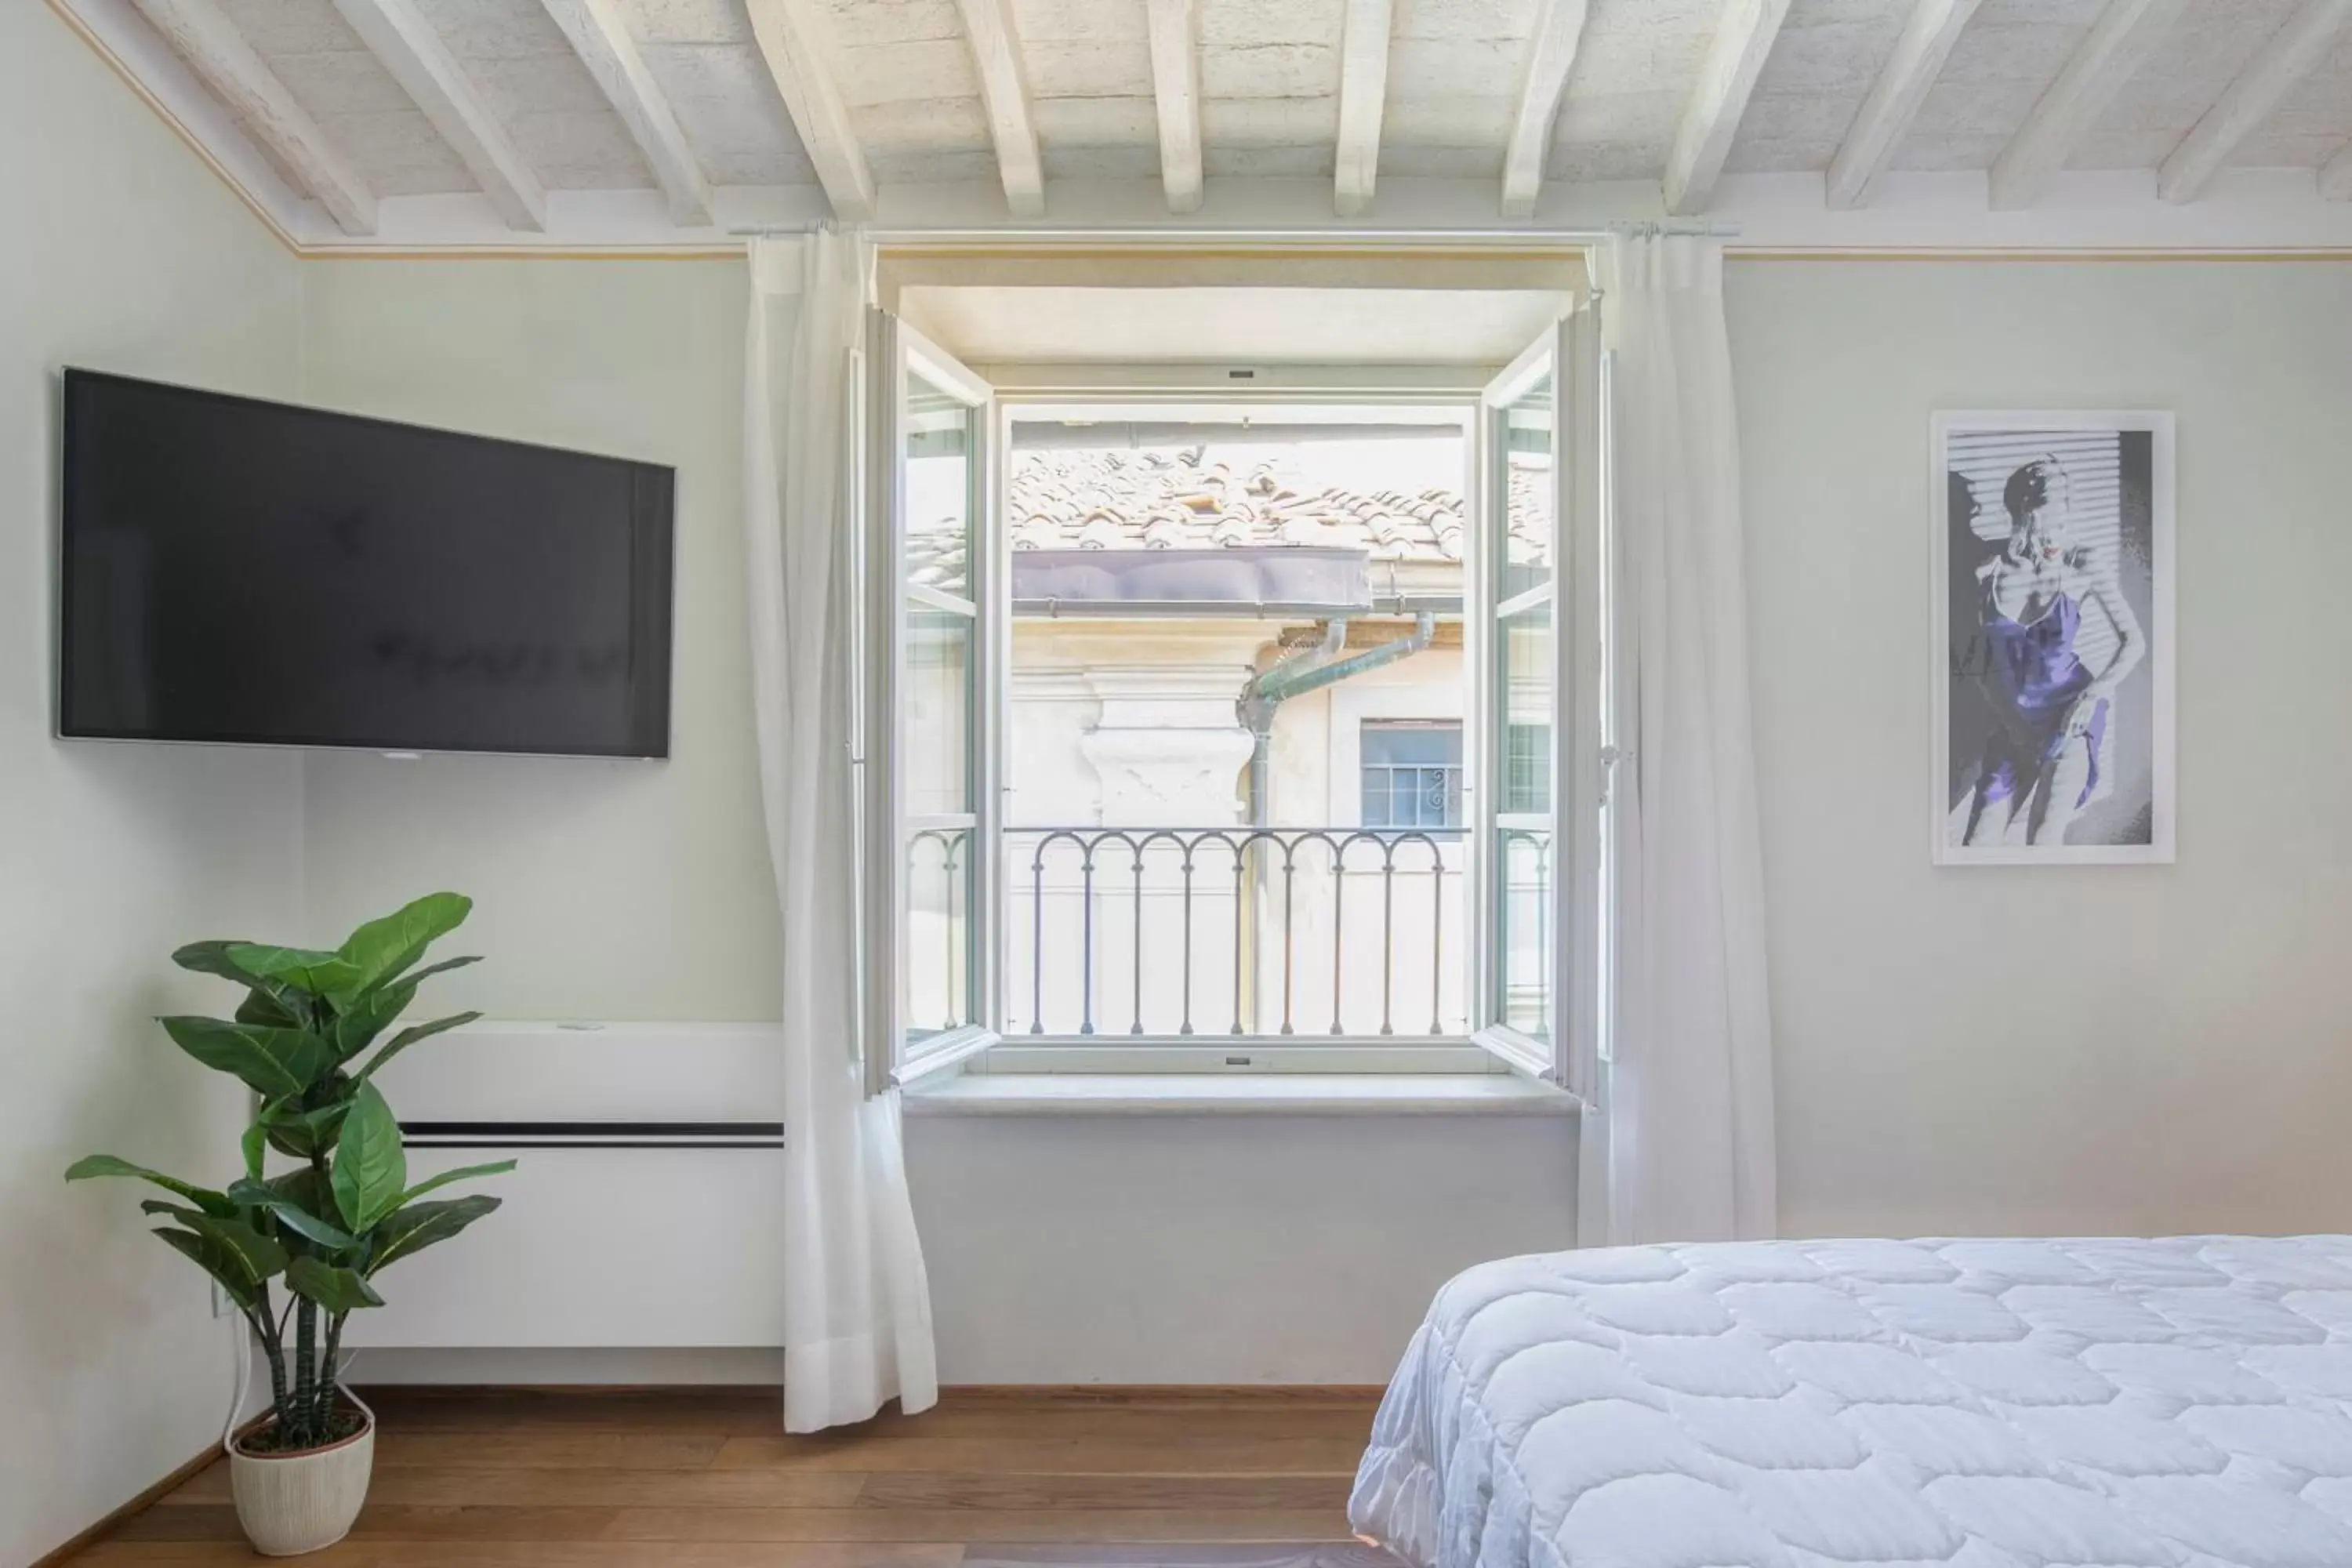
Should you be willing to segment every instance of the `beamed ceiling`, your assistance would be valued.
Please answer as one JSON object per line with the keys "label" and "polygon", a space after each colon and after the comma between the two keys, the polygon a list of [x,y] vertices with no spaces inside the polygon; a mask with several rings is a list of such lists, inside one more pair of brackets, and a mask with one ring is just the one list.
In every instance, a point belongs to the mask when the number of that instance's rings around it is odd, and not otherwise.
{"label": "beamed ceiling", "polygon": [[50,0],[299,245],[710,241],[733,227],[834,216],[991,226],[1106,222],[1482,226],[1803,209],[1822,220],[1928,201],[1980,215],[1990,236],[2008,214],[2109,210],[2299,213],[2304,231],[2352,236],[2352,0]]}

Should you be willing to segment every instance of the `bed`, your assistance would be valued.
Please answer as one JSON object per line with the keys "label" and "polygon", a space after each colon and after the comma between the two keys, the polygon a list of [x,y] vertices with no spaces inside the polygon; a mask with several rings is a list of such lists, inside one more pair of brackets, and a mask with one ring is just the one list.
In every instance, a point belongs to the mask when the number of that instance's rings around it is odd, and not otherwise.
{"label": "bed", "polygon": [[1856,1240],[1621,1247],[1511,1258],[1469,1269],[1442,1289],[1384,1397],[1349,1504],[1353,1529],[1422,1568],[1811,1568],[1919,1563],[1974,1568],[2352,1568],[2352,1237],[2214,1237],[2155,1239]]}

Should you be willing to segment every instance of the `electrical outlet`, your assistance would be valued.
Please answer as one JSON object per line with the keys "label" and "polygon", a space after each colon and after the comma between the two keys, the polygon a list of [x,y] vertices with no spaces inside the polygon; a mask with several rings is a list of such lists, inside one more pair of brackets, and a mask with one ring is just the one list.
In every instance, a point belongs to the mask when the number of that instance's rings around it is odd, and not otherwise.
{"label": "electrical outlet", "polygon": [[217,1280],[210,1281],[212,1314],[215,1319],[226,1318],[232,1315],[235,1310],[234,1304],[227,1296],[225,1289]]}

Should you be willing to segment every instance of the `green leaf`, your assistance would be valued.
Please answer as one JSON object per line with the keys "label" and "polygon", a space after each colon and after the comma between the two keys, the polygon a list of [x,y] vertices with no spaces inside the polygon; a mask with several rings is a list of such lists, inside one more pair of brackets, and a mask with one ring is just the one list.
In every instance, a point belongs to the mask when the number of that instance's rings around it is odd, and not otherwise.
{"label": "green leaf", "polygon": [[257,1183],[262,1179],[268,1140],[268,1129],[262,1119],[257,1118],[241,1136],[240,1144],[247,1180]]}
{"label": "green leaf", "polygon": [[351,1269],[331,1266],[313,1258],[295,1258],[287,1270],[287,1285],[292,1292],[338,1316],[361,1308],[382,1306],[384,1302],[362,1275]]}
{"label": "green leaf", "polygon": [[315,1216],[331,1217],[337,1214],[331,1176],[305,1165],[269,1178],[262,1185],[273,1194]]}
{"label": "green leaf", "polygon": [[232,1023],[198,1016],[167,1016],[158,1019],[173,1040],[191,1056],[206,1066],[236,1076],[267,1098],[276,1099],[301,1093],[336,1065],[329,1042],[304,1030]]}
{"label": "green leaf", "polygon": [[513,1158],[501,1161],[455,1169],[441,1173],[410,1188],[401,1195],[400,1205],[404,1209],[414,1200],[442,1186],[460,1181],[507,1173],[516,1168],[517,1163]]}
{"label": "green leaf", "polygon": [[348,1010],[340,1013],[332,1028],[338,1061],[347,1061],[363,1049],[408,1006],[415,994],[415,982],[411,978],[371,991],[353,998]]}
{"label": "green leaf", "polygon": [[236,1214],[236,1205],[222,1193],[202,1188],[109,1154],[93,1154],[74,1163],[64,1175],[68,1182],[103,1177],[130,1177],[144,1180],[184,1197],[207,1214],[230,1216]]}
{"label": "green leaf", "polygon": [[270,1146],[293,1157],[305,1160],[331,1150],[351,1104],[347,1100],[338,1100],[309,1110],[300,1110],[290,1101],[267,1107],[261,1118]]}
{"label": "green leaf", "polygon": [[227,946],[226,956],[232,964],[256,979],[288,983],[314,995],[331,995],[352,984],[359,972],[341,953],[267,944],[237,943]]}
{"label": "green leaf", "polygon": [[256,978],[229,959],[228,950],[253,945],[241,940],[212,940],[190,943],[180,948],[172,954],[173,963],[184,969],[231,980],[242,985],[252,986]]}
{"label": "green leaf", "polygon": [[327,1219],[314,1214],[292,1197],[257,1181],[241,1181],[229,1187],[228,1195],[235,1201],[273,1215],[282,1227],[320,1247],[337,1252],[357,1248],[357,1239]]}
{"label": "green leaf", "polygon": [[404,1028],[372,1058],[357,1075],[358,1081],[365,1082],[393,1058],[409,1046],[431,1036],[469,1024],[484,1016],[474,1010]]}
{"label": "green leaf", "polygon": [[399,1259],[458,1234],[473,1222],[500,1206],[500,1199],[484,1194],[463,1198],[404,1206],[383,1220],[375,1233],[373,1256],[366,1270],[371,1277]]}
{"label": "green leaf", "polygon": [[415,900],[390,915],[360,926],[342,944],[338,955],[353,974],[340,989],[341,995],[356,995],[404,973],[419,960],[432,942],[460,925],[471,911],[471,900],[453,892],[436,892]]}
{"label": "green leaf", "polygon": [[189,1228],[236,1255],[257,1285],[287,1268],[290,1257],[280,1244],[240,1219],[199,1215],[180,1216]]}
{"label": "green leaf", "polygon": [[273,993],[258,988],[248,991],[233,1016],[236,1023],[279,1027],[301,1027],[302,1020]]}
{"label": "green leaf", "polygon": [[400,1129],[387,1103],[372,1084],[362,1085],[343,1123],[335,1155],[331,1181],[336,1207],[346,1227],[355,1233],[366,1231],[397,1205],[405,1184],[405,1165]]}
{"label": "green leaf", "polygon": [[470,965],[481,961],[479,955],[466,955],[444,960],[408,973],[406,978],[409,983],[419,983],[433,975]]}
{"label": "green leaf", "polygon": [[203,1268],[223,1289],[240,1309],[253,1310],[258,1297],[260,1281],[253,1278],[235,1252],[211,1238],[190,1231],[159,1227],[153,1233]]}
{"label": "green leaf", "polygon": [[247,1293],[240,1302],[257,1294],[262,1283],[287,1268],[290,1258],[281,1244],[240,1219],[220,1217],[150,1198],[142,1203],[142,1213],[174,1217],[188,1228],[184,1232],[159,1231],[168,1240],[174,1236],[189,1236],[200,1247],[193,1252],[181,1242],[174,1243],[226,1284],[236,1283]]}
{"label": "green leaf", "polygon": [[229,957],[232,949],[250,948],[257,944],[236,940],[199,942],[184,946],[173,954],[173,962],[184,969],[229,980],[246,987],[248,993],[235,1015],[237,1022],[290,1027],[301,1027],[305,1018],[288,999],[289,985],[283,980],[265,979],[242,969]]}

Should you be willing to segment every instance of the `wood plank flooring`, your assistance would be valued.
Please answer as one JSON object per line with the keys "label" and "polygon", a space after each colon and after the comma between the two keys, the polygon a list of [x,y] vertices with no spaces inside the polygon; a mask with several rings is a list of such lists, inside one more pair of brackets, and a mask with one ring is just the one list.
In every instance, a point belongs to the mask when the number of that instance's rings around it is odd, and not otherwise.
{"label": "wood plank flooring", "polygon": [[[370,1500],[348,1541],[306,1562],[357,1568],[1395,1568],[1391,1560],[1352,1541],[1344,1517],[1348,1489],[1370,1429],[1376,1390],[951,1390],[935,1410],[808,1436],[782,1434],[775,1390],[488,1391],[383,1389],[368,1393],[381,1421]],[[254,1562],[235,1521],[226,1465],[215,1464],[71,1561],[75,1568]]]}

